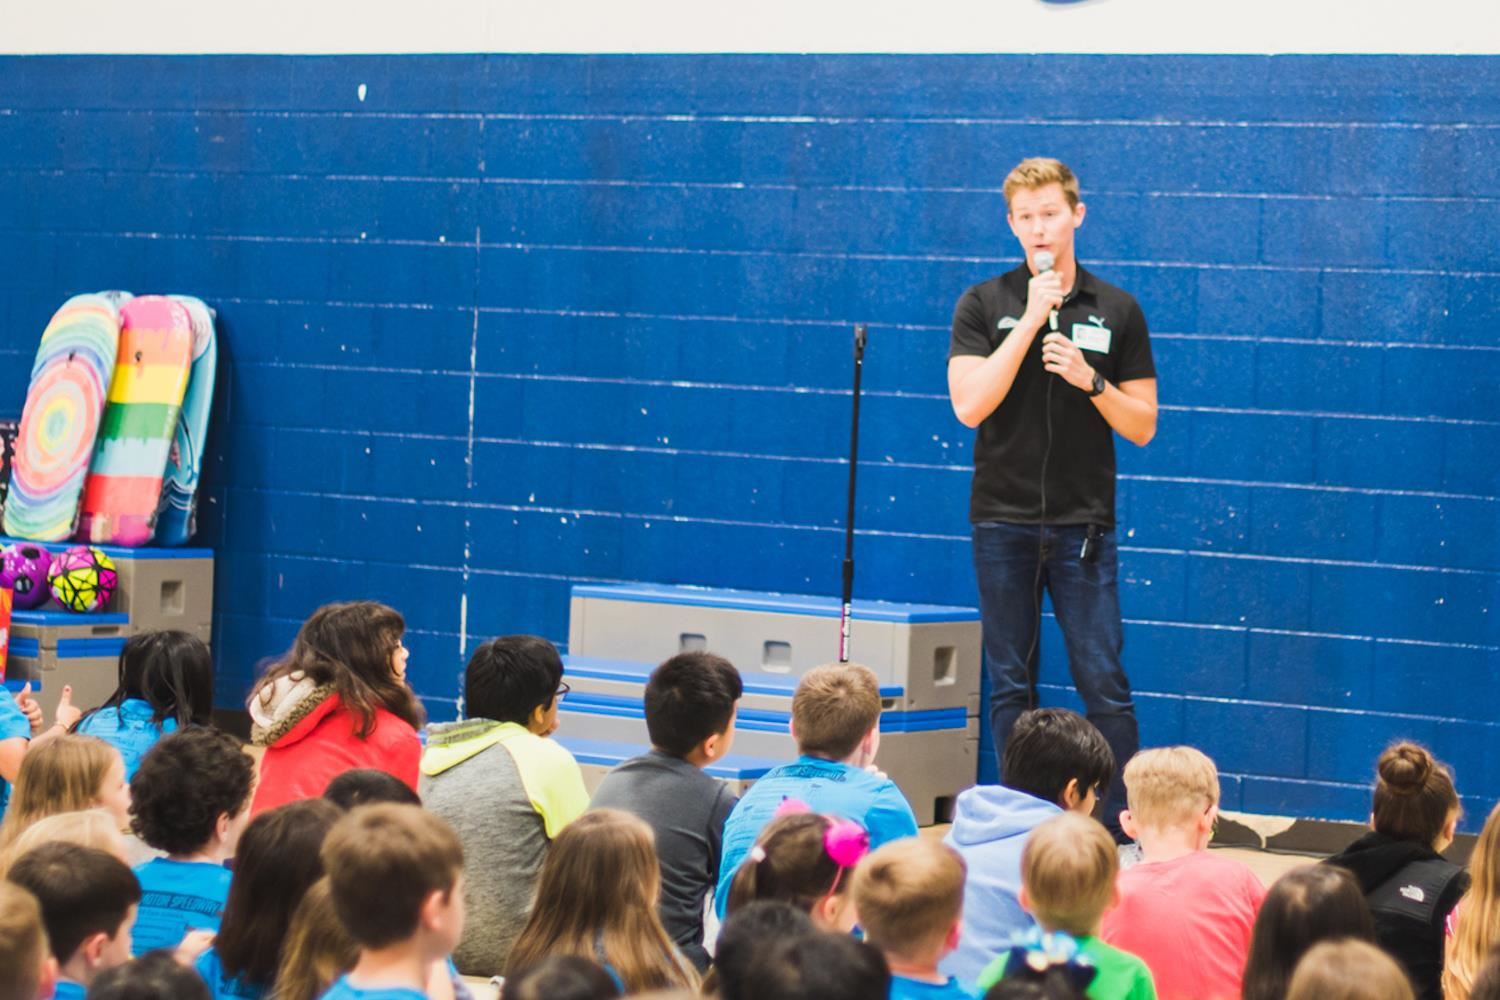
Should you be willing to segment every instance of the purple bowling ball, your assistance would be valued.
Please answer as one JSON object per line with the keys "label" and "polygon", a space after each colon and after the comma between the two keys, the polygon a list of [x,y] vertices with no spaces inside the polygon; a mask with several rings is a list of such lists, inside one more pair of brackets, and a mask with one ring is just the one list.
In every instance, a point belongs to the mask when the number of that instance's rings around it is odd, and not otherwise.
{"label": "purple bowling ball", "polygon": [[28,543],[13,543],[0,550],[0,587],[10,587],[14,593],[14,607],[18,609],[34,609],[46,603],[51,595],[48,580],[48,572],[52,560],[49,552],[41,546]]}

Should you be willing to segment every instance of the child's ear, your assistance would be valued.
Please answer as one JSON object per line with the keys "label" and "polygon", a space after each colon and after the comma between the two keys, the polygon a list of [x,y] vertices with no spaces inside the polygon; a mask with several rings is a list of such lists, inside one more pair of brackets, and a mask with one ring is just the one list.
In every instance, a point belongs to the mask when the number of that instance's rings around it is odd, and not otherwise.
{"label": "child's ear", "polygon": [[1210,806],[1199,818],[1199,827],[1200,833],[1205,834],[1211,839],[1218,817],[1218,806],[1216,804]]}
{"label": "child's ear", "polygon": [[1139,840],[1139,832],[1129,809],[1120,811],[1119,818],[1122,831],[1133,840]]}
{"label": "child's ear", "polygon": [[110,936],[101,931],[90,935],[81,942],[74,954],[83,958],[85,967],[91,970],[96,969],[102,960],[103,952],[110,942]]}
{"label": "child's ear", "polygon": [[422,929],[432,930],[439,926],[448,902],[449,892],[442,890],[433,890],[424,899],[419,910],[419,922]]}
{"label": "child's ear", "polygon": [[1080,793],[1078,778],[1071,778],[1064,787],[1057,804],[1066,811],[1074,811],[1083,800],[1083,796]]}
{"label": "child's ear", "polygon": [[48,954],[43,962],[39,984],[39,997],[46,997],[51,996],[55,993],[56,985],[59,975],[58,963],[55,957]]}
{"label": "child's ear", "polygon": [[944,941],[944,953],[950,953],[956,950],[961,940],[962,928],[962,913],[954,921],[950,927]]}
{"label": "child's ear", "polygon": [[1035,915],[1027,888],[1023,885],[1018,889],[1017,898],[1019,904],[1023,910],[1030,914]]}

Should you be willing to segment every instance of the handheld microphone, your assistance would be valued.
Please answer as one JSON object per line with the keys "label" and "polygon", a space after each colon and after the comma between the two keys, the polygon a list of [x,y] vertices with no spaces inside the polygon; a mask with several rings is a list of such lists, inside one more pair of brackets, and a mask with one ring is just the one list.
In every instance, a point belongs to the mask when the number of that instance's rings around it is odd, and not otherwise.
{"label": "handheld microphone", "polygon": [[[1040,273],[1047,273],[1052,271],[1055,265],[1055,257],[1050,251],[1038,251],[1034,257],[1034,263]],[[1057,332],[1059,328],[1058,311],[1054,308],[1050,313],[1049,320],[1051,332]]]}

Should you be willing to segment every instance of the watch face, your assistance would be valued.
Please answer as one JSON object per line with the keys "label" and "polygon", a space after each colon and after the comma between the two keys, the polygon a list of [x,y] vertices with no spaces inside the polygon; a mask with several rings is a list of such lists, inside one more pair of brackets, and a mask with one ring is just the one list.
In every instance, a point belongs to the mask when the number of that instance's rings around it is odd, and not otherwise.
{"label": "watch face", "polygon": [[1105,386],[1105,381],[1101,373],[1095,371],[1092,383],[1092,394],[1097,395],[1103,393]]}

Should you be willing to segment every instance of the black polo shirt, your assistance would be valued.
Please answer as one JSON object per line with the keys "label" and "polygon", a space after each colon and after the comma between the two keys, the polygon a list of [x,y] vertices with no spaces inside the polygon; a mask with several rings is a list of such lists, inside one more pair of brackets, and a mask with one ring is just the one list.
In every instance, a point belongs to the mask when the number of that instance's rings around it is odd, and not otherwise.
{"label": "black polo shirt", "polygon": [[[1003,402],[978,428],[970,512],[971,522],[999,521],[1032,524],[1115,524],[1115,470],[1114,433],[1087,394],[1042,368],[1042,340],[1051,329],[1046,323],[1034,339]],[[1079,266],[1075,285],[1059,311],[1059,330],[1081,347],[1087,362],[1113,384],[1156,377],[1145,318],[1135,298]],[[955,308],[949,356],[989,357],[1023,316],[1031,274],[1024,265],[968,289]],[[1045,514],[1041,477],[1048,436],[1049,382],[1052,446],[1046,464]]]}

